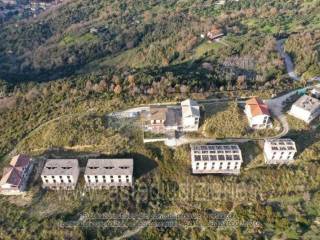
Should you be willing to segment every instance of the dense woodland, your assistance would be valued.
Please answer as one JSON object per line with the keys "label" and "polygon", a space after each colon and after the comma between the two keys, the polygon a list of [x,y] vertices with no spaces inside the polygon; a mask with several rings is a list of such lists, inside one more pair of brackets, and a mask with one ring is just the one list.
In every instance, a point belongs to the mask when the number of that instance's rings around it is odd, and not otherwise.
{"label": "dense woodland", "polygon": [[[64,194],[63,199],[58,193],[41,190],[39,179],[31,179],[26,198],[0,196],[0,239],[109,239],[123,234],[127,229],[85,227],[63,228],[61,223],[79,219],[82,214],[117,213],[156,213],[175,214],[188,213],[199,214],[203,225],[207,225],[206,214],[214,212],[234,214],[236,223],[227,227],[164,228],[148,227],[136,234],[137,239],[317,239],[320,231],[319,159],[320,143],[318,123],[308,126],[288,116],[291,129],[287,136],[298,142],[298,162],[292,167],[264,167],[261,146],[252,142],[241,145],[245,161],[241,176],[191,176],[189,146],[182,146],[173,150],[161,144],[142,144],[142,134],[135,122],[119,121],[106,118],[107,113],[137,105],[163,101],[178,101],[188,97],[199,99],[210,97],[260,96],[265,97],[304,85],[305,81],[320,75],[319,58],[320,1],[314,0],[256,0],[226,1],[226,5],[216,5],[214,0],[195,1],[157,0],[107,0],[72,0],[44,13],[37,18],[3,23],[0,28],[0,167],[8,163],[10,154],[25,152],[35,157],[38,162],[45,157],[79,157],[83,167],[87,155],[125,157],[134,157],[135,163],[136,189],[152,186],[152,190],[157,196],[156,200],[144,195],[134,194],[128,199],[131,190],[102,191],[97,194],[84,193],[82,181],[76,194]],[[254,134],[246,132],[245,124],[239,122],[243,117],[234,104],[223,109],[213,106],[207,107],[206,112],[211,114],[202,127],[212,137],[222,137],[232,134]],[[285,37],[285,49],[293,59],[297,74],[302,77],[302,82],[293,82],[286,74],[284,62],[276,51],[276,41]],[[204,183],[214,187],[214,192],[204,201],[173,197],[183,191],[183,185],[186,181],[194,188],[196,196],[203,190],[196,184]],[[226,34],[219,42],[209,42],[200,36],[214,27],[220,29]],[[225,124],[224,120],[235,111],[239,112],[233,120]],[[240,196],[228,194],[235,186],[240,190]],[[226,132],[221,132],[217,124],[227,127]],[[160,183],[166,185],[171,190],[158,188]]]}

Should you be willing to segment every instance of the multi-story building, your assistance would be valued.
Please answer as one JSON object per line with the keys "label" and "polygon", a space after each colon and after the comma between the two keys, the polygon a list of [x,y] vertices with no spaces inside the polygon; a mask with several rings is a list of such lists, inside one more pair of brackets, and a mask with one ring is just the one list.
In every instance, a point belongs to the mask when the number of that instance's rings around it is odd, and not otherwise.
{"label": "multi-story building", "polygon": [[162,133],[170,131],[177,131],[181,122],[181,111],[178,109],[174,107],[160,106],[150,106],[149,116],[148,130],[159,133]]}
{"label": "multi-story building", "polygon": [[4,168],[3,175],[0,181],[0,193],[7,195],[15,195],[23,193],[25,189],[29,175],[32,169],[32,164],[29,157],[25,155],[20,154],[12,158],[12,159],[9,166]]}
{"label": "multi-story building", "polygon": [[249,126],[254,129],[263,129],[267,128],[272,127],[272,123],[270,120],[270,114],[268,106],[260,99],[255,97],[246,101],[245,109],[245,113],[247,116],[249,122]]}
{"label": "multi-story building", "polygon": [[192,172],[195,174],[210,174],[214,173],[233,174],[239,174],[242,162],[243,162],[242,157],[241,150],[238,145],[191,145]]}
{"label": "multi-story building", "polygon": [[199,126],[200,112],[199,105],[194,101],[189,99],[182,102],[180,106],[150,106],[148,113],[146,117],[147,122],[146,126],[146,130],[159,133],[166,133],[174,131],[197,131]]}
{"label": "multi-story building", "polygon": [[87,187],[94,188],[107,188],[113,186],[132,186],[133,180],[133,159],[89,159],[86,168],[84,176]]}
{"label": "multi-story building", "polygon": [[309,124],[314,119],[319,116],[320,112],[320,102],[318,99],[311,97],[307,95],[303,95],[293,104],[289,112],[289,114],[299,119],[304,121]]}
{"label": "multi-story building", "polygon": [[79,164],[77,159],[48,159],[43,169],[41,176],[44,188],[55,189],[62,189],[71,190],[75,189],[78,179],[80,172]]}
{"label": "multi-story building", "polygon": [[268,164],[289,164],[293,162],[294,160],[294,155],[295,155],[297,151],[296,147],[295,142],[290,139],[269,139],[271,140],[266,140],[264,146],[264,154],[265,162]]}
{"label": "multi-story building", "polygon": [[190,99],[184,100],[186,101],[181,102],[182,116],[182,123],[183,131],[187,132],[190,131],[197,131],[199,127],[200,113],[200,108],[197,102]]}

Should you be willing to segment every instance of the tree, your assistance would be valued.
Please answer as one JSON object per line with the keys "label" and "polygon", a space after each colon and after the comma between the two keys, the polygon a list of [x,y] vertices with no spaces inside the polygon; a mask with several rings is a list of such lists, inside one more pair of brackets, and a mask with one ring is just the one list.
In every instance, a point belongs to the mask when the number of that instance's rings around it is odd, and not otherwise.
{"label": "tree", "polygon": [[121,94],[122,90],[122,88],[119,84],[117,85],[116,85],[114,89],[114,93],[118,95]]}

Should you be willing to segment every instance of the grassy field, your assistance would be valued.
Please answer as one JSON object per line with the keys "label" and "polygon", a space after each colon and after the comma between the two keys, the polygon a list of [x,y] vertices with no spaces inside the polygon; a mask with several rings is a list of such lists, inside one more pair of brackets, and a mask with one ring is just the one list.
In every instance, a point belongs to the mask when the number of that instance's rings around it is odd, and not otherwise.
{"label": "grassy field", "polygon": [[235,103],[218,103],[208,104],[204,105],[205,116],[205,120],[200,130],[205,137],[216,138],[222,138],[253,137],[262,137],[273,136],[281,132],[281,128],[279,122],[273,120],[273,129],[251,130],[248,125],[248,121],[242,109]]}

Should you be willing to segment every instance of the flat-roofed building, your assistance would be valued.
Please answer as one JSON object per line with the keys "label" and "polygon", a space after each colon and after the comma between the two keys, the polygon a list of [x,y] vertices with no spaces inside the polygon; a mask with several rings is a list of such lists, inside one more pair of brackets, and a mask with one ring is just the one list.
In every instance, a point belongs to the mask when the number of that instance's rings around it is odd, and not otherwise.
{"label": "flat-roofed building", "polygon": [[210,174],[214,173],[233,174],[239,174],[240,172],[241,165],[243,161],[242,157],[241,150],[238,145],[191,145],[192,172],[195,174]]}
{"label": "flat-roofed building", "polygon": [[303,95],[293,104],[289,112],[289,114],[299,119],[304,121],[309,124],[314,119],[319,116],[320,112],[320,102],[318,99],[311,97],[307,95]]}
{"label": "flat-roofed building", "polygon": [[89,159],[86,168],[84,176],[87,187],[94,188],[105,188],[113,186],[132,186],[133,180],[133,159],[129,158],[130,159]]}
{"label": "flat-roofed building", "polygon": [[26,190],[25,189],[30,173],[32,169],[32,164],[30,159],[28,156],[21,154],[18,155],[13,157],[10,162],[9,166],[5,167],[3,171],[3,175],[0,181],[0,193],[6,195],[17,195],[22,193]]}
{"label": "flat-roofed building", "polygon": [[75,189],[79,177],[80,171],[79,164],[77,159],[48,159],[45,165],[41,174],[41,178],[43,183],[43,187],[56,190],[61,189],[71,190]]}
{"label": "flat-roofed building", "polygon": [[197,102],[193,100],[189,99],[185,100],[186,101],[181,102],[182,116],[182,123],[183,131],[187,132],[192,131],[197,131],[199,126],[200,112],[200,108]]}
{"label": "flat-roofed building", "polygon": [[271,140],[266,140],[264,146],[264,154],[265,162],[268,164],[289,164],[293,162],[294,160],[294,155],[295,155],[297,151],[296,146],[294,141],[290,139],[269,139]]}

